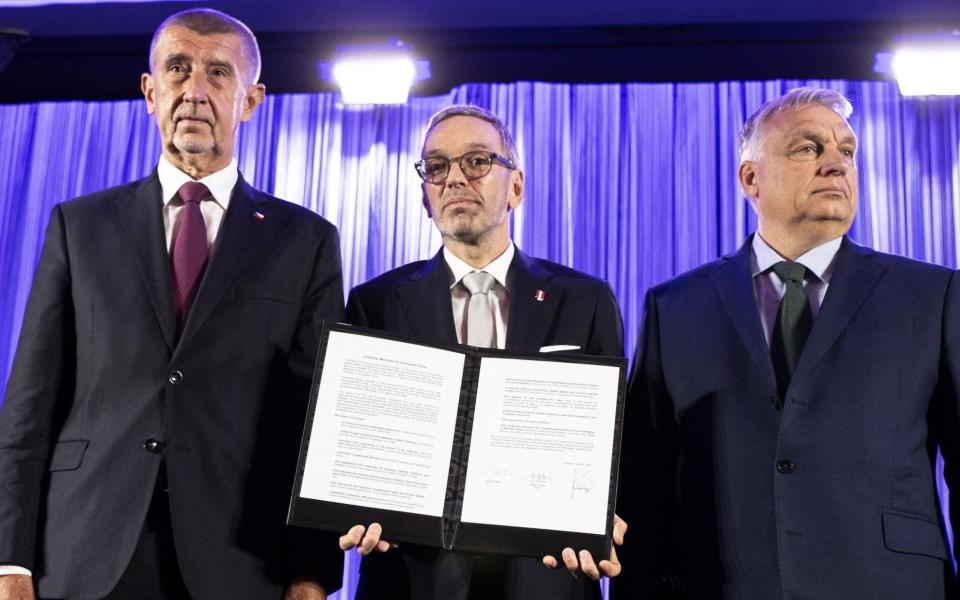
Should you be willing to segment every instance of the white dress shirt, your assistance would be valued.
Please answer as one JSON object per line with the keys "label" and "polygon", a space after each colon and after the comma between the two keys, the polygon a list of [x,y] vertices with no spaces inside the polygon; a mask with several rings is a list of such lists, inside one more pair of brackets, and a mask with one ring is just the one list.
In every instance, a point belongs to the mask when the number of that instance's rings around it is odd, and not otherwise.
{"label": "white dress shirt", "polygon": [[[200,207],[207,230],[208,247],[213,247],[229,203],[231,195],[239,176],[237,162],[235,157],[225,168],[197,181],[206,185],[213,199],[202,201]],[[194,179],[174,166],[162,155],[157,166],[158,175],[162,189],[163,219],[168,253],[178,225],[177,216],[184,205],[177,195],[182,185]]]}
{"label": "white dress shirt", "polygon": [[[786,259],[781,256],[756,233],[752,239],[751,266],[755,294],[768,347],[771,342],[773,328],[775,324],[780,302],[785,292],[785,285],[772,270],[773,265]],[[794,261],[804,265],[815,278],[808,276],[803,283],[813,317],[816,316],[823,302],[834,268],[836,254],[842,242],[842,238],[837,238],[812,249],[800,256]]]}
{"label": "white dress shirt", "polygon": [[[207,230],[208,247],[213,247],[230,200],[231,195],[239,176],[237,162],[235,158],[225,168],[197,181],[206,185],[213,199],[200,202],[200,207]],[[181,171],[161,155],[157,169],[162,190],[163,218],[167,251],[170,251],[171,243],[178,225],[177,216],[183,205],[177,194],[183,184],[193,180],[190,176]],[[0,565],[0,576],[17,574],[31,576],[31,571],[22,567],[10,565]]]}
{"label": "white dress shirt", "polygon": [[462,282],[463,277],[474,271],[485,271],[495,278],[495,283],[487,295],[488,301],[492,303],[492,309],[495,321],[495,348],[505,349],[509,311],[509,292],[507,280],[508,271],[515,253],[514,245],[511,241],[506,250],[498,257],[481,269],[476,269],[457,257],[445,247],[443,251],[450,282],[452,309],[458,342],[462,344],[467,336],[467,323],[464,317],[471,295]]}

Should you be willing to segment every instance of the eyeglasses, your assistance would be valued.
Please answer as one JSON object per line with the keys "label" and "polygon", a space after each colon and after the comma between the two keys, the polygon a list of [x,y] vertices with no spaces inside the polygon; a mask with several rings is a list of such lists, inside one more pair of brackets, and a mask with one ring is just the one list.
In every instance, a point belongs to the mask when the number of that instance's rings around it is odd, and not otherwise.
{"label": "eyeglasses", "polygon": [[443,184],[448,176],[451,164],[457,163],[466,178],[472,180],[484,177],[490,172],[494,162],[510,170],[514,170],[516,166],[511,160],[494,152],[484,151],[472,151],[458,157],[446,158],[438,157],[423,159],[414,164],[418,174],[424,182],[435,184]]}

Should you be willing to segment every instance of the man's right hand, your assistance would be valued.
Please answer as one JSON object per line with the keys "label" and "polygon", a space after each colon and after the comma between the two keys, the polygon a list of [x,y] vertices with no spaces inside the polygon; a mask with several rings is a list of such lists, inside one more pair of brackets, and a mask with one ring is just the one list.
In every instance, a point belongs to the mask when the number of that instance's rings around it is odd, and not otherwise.
{"label": "man's right hand", "polygon": [[[353,526],[348,532],[339,538],[339,544],[342,550],[347,551],[356,547],[359,554],[366,555],[374,551],[381,552],[385,552],[396,545],[380,539],[382,534],[382,526],[378,523],[372,523],[367,527],[360,525]],[[0,600],[4,600],[1,596]]]}
{"label": "man's right hand", "polygon": [[0,600],[35,600],[32,577],[25,575],[2,575],[0,578]]}

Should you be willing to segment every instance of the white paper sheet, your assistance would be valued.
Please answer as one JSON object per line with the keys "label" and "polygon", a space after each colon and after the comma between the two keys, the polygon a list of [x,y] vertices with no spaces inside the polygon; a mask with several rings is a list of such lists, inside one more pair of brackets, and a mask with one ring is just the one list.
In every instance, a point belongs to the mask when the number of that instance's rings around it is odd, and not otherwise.
{"label": "white paper sheet", "polygon": [[463,522],[571,531],[601,535],[605,533],[619,369],[609,366],[512,359],[482,358],[462,514]]}
{"label": "white paper sheet", "polygon": [[300,497],[442,517],[464,362],[463,354],[373,337],[330,332],[329,339],[300,493]]}

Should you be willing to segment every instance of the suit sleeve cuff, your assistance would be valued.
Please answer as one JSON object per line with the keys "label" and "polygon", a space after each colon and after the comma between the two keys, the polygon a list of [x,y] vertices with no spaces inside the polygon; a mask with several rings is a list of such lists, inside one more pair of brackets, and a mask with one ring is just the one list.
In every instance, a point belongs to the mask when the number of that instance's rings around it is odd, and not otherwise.
{"label": "suit sleeve cuff", "polygon": [[21,575],[32,576],[31,571],[25,568],[17,566],[11,565],[0,565],[0,576],[9,575]]}

